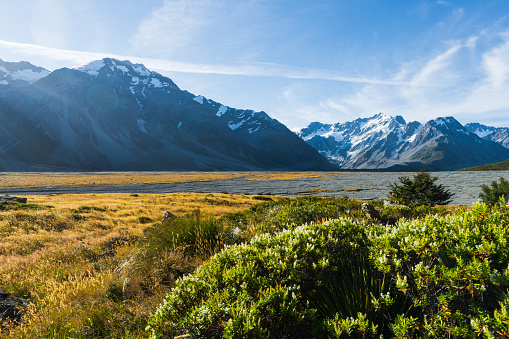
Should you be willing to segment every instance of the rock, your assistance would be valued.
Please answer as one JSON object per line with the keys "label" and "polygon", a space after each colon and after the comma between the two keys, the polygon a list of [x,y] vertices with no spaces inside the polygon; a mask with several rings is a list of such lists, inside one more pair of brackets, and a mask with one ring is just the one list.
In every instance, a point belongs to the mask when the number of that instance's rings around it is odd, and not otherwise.
{"label": "rock", "polygon": [[8,201],[20,203],[26,204],[27,202],[27,198],[18,197],[10,196],[0,196],[0,201]]}
{"label": "rock", "polygon": [[174,339],[183,339],[192,338],[194,337],[190,334],[183,334],[185,335],[180,335],[173,338]]}
{"label": "rock", "polygon": [[164,211],[163,214],[161,221],[161,222],[174,219],[178,217],[169,211]]}
{"label": "rock", "polygon": [[364,215],[370,220],[378,222],[382,220],[382,219],[378,211],[371,205],[367,203],[363,203],[361,207],[361,210]]}
{"label": "rock", "polygon": [[10,293],[0,289],[0,322],[5,321],[19,321],[26,309],[34,305],[28,300],[12,296]]}
{"label": "rock", "polygon": [[384,200],[384,207],[396,206],[396,204],[389,200]]}

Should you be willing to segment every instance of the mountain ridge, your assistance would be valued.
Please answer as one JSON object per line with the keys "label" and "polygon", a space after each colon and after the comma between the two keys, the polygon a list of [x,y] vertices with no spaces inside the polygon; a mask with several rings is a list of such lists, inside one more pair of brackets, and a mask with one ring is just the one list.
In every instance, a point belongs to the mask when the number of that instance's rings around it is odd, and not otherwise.
{"label": "mountain ridge", "polygon": [[[172,80],[139,64],[106,58],[81,67],[58,69],[34,81],[14,82],[5,81],[0,87],[0,117],[5,122],[0,128],[3,141],[0,156],[0,164],[27,164],[22,167],[93,170],[286,170],[326,170],[334,168],[327,160],[283,125],[263,112],[235,109],[180,89]],[[18,69],[22,69],[26,64],[18,64]]]}
{"label": "mountain ridge", "polygon": [[369,118],[360,118],[350,122],[331,124],[322,124],[318,122],[314,122],[297,132],[301,138],[342,169],[390,170],[411,171],[422,169],[437,171],[444,170],[456,170],[461,168],[502,161],[509,158],[509,150],[504,146],[504,142],[509,140],[502,137],[491,140],[489,136],[496,136],[495,131],[480,125],[463,126],[453,117],[440,117],[422,124],[416,121],[407,123],[402,116],[391,117],[381,112]]}

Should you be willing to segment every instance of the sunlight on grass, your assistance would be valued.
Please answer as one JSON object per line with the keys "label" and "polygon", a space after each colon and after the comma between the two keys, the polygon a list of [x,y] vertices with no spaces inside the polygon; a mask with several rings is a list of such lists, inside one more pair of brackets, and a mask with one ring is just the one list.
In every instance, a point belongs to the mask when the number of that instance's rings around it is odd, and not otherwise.
{"label": "sunlight on grass", "polygon": [[311,178],[317,178],[332,179],[351,175],[347,173],[331,172],[106,172],[52,173],[19,173],[9,173],[5,172],[0,174],[0,189],[27,188],[78,187],[91,186],[99,186],[157,184],[211,181],[238,178],[244,178],[249,181],[256,180],[287,180]]}
{"label": "sunlight on grass", "polygon": [[[0,338],[57,338],[62,336],[111,337],[146,337],[143,324],[169,290],[170,285],[149,284],[139,275],[119,280],[118,269],[123,266],[132,254],[135,242],[147,228],[157,227],[165,210],[179,217],[198,210],[204,215],[218,217],[231,212],[242,211],[259,202],[260,196],[195,193],[174,193],[170,194],[90,194],[38,195],[28,197],[32,208],[0,211],[0,273],[0,287],[19,297],[29,299],[37,305],[37,310],[29,310],[21,325],[7,324],[0,325]],[[198,266],[201,262],[189,262],[189,270]]]}

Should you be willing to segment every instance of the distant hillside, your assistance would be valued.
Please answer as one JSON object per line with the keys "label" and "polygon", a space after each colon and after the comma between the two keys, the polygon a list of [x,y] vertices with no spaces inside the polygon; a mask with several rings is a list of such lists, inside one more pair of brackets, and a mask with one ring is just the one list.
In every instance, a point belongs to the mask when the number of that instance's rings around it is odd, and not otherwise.
{"label": "distant hillside", "polygon": [[464,168],[457,171],[500,171],[509,170],[509,160],[505,160],[505,161],[489,164],[487,164],[479,166]]}

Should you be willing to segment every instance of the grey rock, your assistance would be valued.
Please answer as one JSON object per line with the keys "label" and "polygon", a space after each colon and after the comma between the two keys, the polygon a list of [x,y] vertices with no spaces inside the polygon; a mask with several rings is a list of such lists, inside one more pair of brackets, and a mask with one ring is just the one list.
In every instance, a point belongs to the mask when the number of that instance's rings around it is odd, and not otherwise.
{"label": "grey rock", "polygon": [[33,304],[28,300],[21,298],[16,297],[11,295],[10,293],[0,289],[0,321],[19,321],[24,313],[28,308],[33,307]]}
{"label": "grey rock", "polygon": [[161,222],[170,220],[177,218],[178,217],[169,211],[164,211],[162,217]]}
{"label": "grey rock", "polygon": [[374,207],[373,205],[367,203],[363,203],[361,206],[361,211],[368,219],[372,221],[377,222],[381,221],[382,219],[379,213]]}

